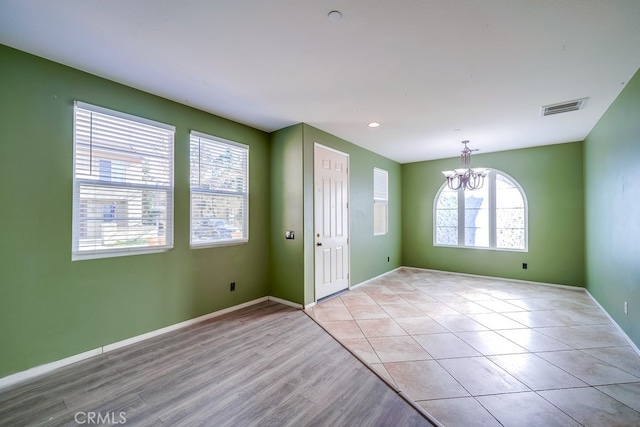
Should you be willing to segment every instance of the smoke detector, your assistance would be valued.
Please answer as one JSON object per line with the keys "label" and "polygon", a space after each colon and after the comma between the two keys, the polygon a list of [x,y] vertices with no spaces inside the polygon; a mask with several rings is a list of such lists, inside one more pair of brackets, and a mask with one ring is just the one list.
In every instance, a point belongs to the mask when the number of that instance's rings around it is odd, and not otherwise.
{"label": "smoke detector", "polygon": [[342,16],[342,13],[338,11],[334,10],[328,13],[328,18],[330,21],[335,23],[341,20]]}

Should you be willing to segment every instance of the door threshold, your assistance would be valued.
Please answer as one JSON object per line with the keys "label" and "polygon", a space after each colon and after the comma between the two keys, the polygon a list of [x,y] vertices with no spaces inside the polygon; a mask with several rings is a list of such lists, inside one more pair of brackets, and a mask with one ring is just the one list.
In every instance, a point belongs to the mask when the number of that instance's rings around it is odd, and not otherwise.
{"label": "door threshold", "polygon": [[321,298],[316,301],[317,304],[331,299],[349,291],[349,288],[344,288],[346,289],[341,290],[327,296]]}

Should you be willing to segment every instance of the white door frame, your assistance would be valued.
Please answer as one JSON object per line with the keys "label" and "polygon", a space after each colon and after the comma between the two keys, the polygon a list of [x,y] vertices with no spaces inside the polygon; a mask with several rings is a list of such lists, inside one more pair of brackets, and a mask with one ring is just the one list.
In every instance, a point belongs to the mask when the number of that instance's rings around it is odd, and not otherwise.
{"label": "white door frame", "polygon": [[316,274],[317,268],[318,268],[316,256],[317,230],[316,232],[316,169],[315,164],[317,148],[332,152],[333,152],[346,157],[347,166],[347,206],[346,213],[347,235],[347,264],[348,268],[347,277],[347,286],[343,289],[347,290],[350,289],[351,256],[350,255],[350,233],[351,229],[350,224],[350,211],[349,207],[350,203],[350,156],[349,154],[327,146],[314,142],[314,154],[313,163],[314,167],[313,176],[313,238],[311,242],[313,246],[314,272],[314,301],[318,302],[318,286]]}

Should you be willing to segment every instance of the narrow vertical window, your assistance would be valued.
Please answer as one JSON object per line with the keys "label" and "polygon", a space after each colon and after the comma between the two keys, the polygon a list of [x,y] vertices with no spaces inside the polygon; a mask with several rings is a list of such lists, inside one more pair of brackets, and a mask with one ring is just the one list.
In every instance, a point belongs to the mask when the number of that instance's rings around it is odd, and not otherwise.
{"label": "narrow vertical window", "polygon": [[374,225],[374,235],[380,235],[387,234],[388,230],[388,171],[374,167],[373,181],[374,187],[374,209],[373,213]]}
{"label": "narrow vertical window", "polygon": [[234,243],[240,243],[248,241],[249,155],[249,146],[192,131],[190,141],[191,223],[190,242],[192,247],[204,247]]}
{"label": "narrow vertical window", "polygon": [[170,250],[173,246],[173,171],[174,127],[142,118],[76,101],[74,109],[74,134],[72,254],[73,260],[129,255]]}

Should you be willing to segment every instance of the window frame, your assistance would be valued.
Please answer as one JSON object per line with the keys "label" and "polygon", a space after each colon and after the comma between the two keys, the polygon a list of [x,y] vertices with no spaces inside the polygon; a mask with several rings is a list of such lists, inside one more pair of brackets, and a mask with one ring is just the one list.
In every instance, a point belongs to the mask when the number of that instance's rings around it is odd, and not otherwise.
{"label": "window frame", "polygon": [[[485,183],[488,189],[489,207],[488,205],[489,223],[489,246],[469,246],[465,244],[465,238],[464,234],[465,224],[465,198],[463,189],[453,190],[457,192],[457,198],[458,244],[454,245],[437,243],[437,207],[440,196],[444,190],[448,190],[447,183],[443,183],[437,192],[433,201],[432,208],[433,223],[432,230],[433,246],[437,247],[460,248],[482,250],[518,252],[528,252],[528,228],[529,224],[528,215],[528,202],[526,194],[521,185],[512,177],[508,174],[497,169],[488,168],[490,171],[486,178]],[[501,175],[508,179],[518,190],[523,200],[524,218],[524,248],[507,248],[497,247],[497,229],[496,187],[497,175]]]}
{"label": "window frame", "polygon": [[[72,173],[73,177],[72,216],[72,261],[118,257],[165,252],[174,249],[174,229],[175,211],[174,207],[175,163],[175,126],[122,112],[113,110],[76,100],[74,106],[72,129],[73,133],[73,165]],[[120,121],[124,125],[126,121],[140,125],[153,127],[157,130],[165,131],[167,140],[167,153],[165,157],[168,161],[169,171],[164,178],[169,182],[165,185],[147,185],[139,183],[126,182],[126,178],[119,176],[114,180],[113,159],[106,160],[98,158],[98,179],[90,179],[78,177],[82,171],[78,167],[78,110],[87,111],[91,114],[95,113]],[[80,241],[83,234],[87,232],[89,225],[81,223],[88,220],[89,207],[86,199],[83,200],[81,190],[82,186],[109,188],[124,191],[140,191],[149,190],[166,194],[166,223],[163,228],[165,235],[157,237],[164,238],[164,244],[100,248],[80,250]],[[117,223],[119,220],[114,216],[117,212],[117,201],[111,203],[109,222]],[[133,149],[129,151],[122,151],[123,155],[128,155],[133,157],[141,155]],[[123,171],[126,175],[125,162],[117,160]],[[108,160],[109,174],[104,173]],[[90,176],[92,174],[93,164],[89,163]],[[89,126],[91,135],[93,132],[93,122]],[[100,217],[105,218],[104,205]],[[123,221],[128,221],[131,217],[127,217]],[[89,146],[93,144],[90,138]],[[142,215],[140,221],[145,221]]]}
{"label": "window frame", "polygon": [[[189,220],[190,224],[189,231],[189,241],[191,249],[202,249],[216,247],[245,244],[249,242],[249,224],[250,184],[250,146],[245,144],[204,133],[194,130],[190,131],[189,146],[189,177],[190,197]],[[191,181],[192,172],[191,167],[192,163],[191,148],[194,142],[194,138],[207,140],[208,142],[246,151],[245,176],[244,174],[245,192],[235,192],[215,190],[207,190],[195,187]],[[194,194],[209,194],[235,196],[241,196],[244,198],[243,235],[239,238],[233,238],[213,240],[201,242],[194,242],[194,232],[195,234],[193,212]]]}
{"label": "window frame", "polygon": [[[389,188],[389,175],[387,170],[376,167],[373,168],[373,236],[379,236],[388,234],[388,210]],[[376,206],[381,204],[384,208],[384,231],[380,231],[376,229]],[[379,188],[379,180],[384,176],[384,189]]]}

